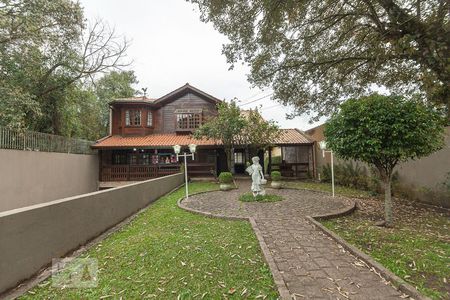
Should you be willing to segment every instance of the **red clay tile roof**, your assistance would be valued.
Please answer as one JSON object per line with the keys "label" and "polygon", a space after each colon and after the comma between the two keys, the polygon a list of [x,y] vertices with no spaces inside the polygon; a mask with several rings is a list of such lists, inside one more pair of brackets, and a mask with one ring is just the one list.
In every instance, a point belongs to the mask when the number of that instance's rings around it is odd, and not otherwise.
{"label": "red clay tile roof", "polygon": [[[183,146],[193,143],[199,146],[210,146],[221,145],[221,142],[212,140],[202,139],[201,140],[192,138],[190,135],[162,134],[152,134],[154,135],[140,136],[120,136],[116,135],[103,138],[93,145],[93,148],[120,148],[143,147],[171,147],[176,144]],[[283,129],[279,137],[275,142],[275,144],[285,145],[306,144],[312,143],[300,130],[294,129]]]}
{"label": "red clay tile roof", "polygon": [[214,142],[213,140],[209,140],[205,139],[199,140],[193,138],[189,135],[163,134],[153,134],[151,135],[135,137],[137,136],[118,136],[118,135],[107,137],[99,141],[92,146],[95,148],[112,148],[121,147],[125,148],[136,147],[171,147],[178,144],[182,146],[191,144],[191,143],[195,144],[199,146],[211,146],[219,144]]}
{"label": "red clay tile roof", "polygon": [[282,131],[280,135],[275,142],[275,144],[283,145],[290,144],[309,144],[314,142],[308,138],[303,132],[297,129],[281,129]]}

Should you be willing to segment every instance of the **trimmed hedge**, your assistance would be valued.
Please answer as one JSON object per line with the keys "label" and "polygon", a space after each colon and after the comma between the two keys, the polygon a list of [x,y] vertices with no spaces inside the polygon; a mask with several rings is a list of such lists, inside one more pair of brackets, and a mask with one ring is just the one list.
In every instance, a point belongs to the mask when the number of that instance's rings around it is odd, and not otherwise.
{"label": "trimmed hedge", "polygon": [[221,172],[218,178],[220,183],[227,184],[232,183],[233,181],[233,177],[232,173],[228,172]]}
{"label": "trimmed hedge", "polygon": [[281,179],[281,173],[278,171],[272,171],[271,173],[271,177],[272,181],[280,181]]}

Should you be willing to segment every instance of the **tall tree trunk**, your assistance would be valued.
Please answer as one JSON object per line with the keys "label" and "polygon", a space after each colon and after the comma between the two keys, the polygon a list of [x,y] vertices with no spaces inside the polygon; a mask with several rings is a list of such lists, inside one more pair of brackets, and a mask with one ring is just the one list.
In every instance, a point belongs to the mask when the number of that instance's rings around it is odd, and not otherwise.
{"label": "tall tree trunk", "polygon": [[227,160],[227,167],[230,173],[231,172],[232,174],[236,173],[234,172],[233,155],[233,148],[229,147],[225,147],[225,152]]}
{"label": "tall tree trunk", "polygon": [[391,188],[391,174],[385,174],[384,178],[385,190],[385,206],[384,204],[385,210],[385,226],[388,227],[392,227],[393,225],[393,211],[392,207]]}
{"label": "tall tree trunk", "polygon": [[230,171],[234,176],[235,172],[235,165],[234,152],[234,148],[231,148],[230,155]]}
{"label": "tall tree trunk", "polygon": [[248,145],[247,145],[245,149],[245,156],[244,160],[246,164],[247,163],[250,161],[250,151]]}
{"label": "tall tree trunk", "polygon": [[52,112],[51,121],[52,133],[56,135],[61,135],[61,117],[57,107],[54,107],[54,109]]}

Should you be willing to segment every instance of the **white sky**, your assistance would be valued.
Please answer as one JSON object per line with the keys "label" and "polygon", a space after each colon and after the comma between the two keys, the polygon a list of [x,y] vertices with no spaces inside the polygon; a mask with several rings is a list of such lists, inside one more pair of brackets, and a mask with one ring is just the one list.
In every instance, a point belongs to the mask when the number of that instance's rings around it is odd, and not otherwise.
{"label": "white sky", "polygon": [[[140,81],[136,88],[148,87],[147,96],[157,98],[183,85],[187,82],[196,87],[220,99],[229,100],[236,97],[244,103],[269,95],[271,90],[263,91],[252,89],[246,79],[249,72],[247,67],[239,65],[229,72],[225,56],[221,54],[222,44],[227,42],[227,38],[217,32],[210,23],[206,24],[200,21],[200,15],[196,6],[183,0],[148,1],[144,0],[80,0],[81,4],[84,8],[86,17],[90,20],[101,18],[115,28],[117,33],[125,35],[132,42],[127,54],[133,61],[132,68]],[[267,97],[261,100],[241,107],[246,109],[261,105],[263,118],[276,120],[282,128],[297,128],[305,130],[318,124],[308,124],[309,116],[287,120],[285,116],[290,110]]]}

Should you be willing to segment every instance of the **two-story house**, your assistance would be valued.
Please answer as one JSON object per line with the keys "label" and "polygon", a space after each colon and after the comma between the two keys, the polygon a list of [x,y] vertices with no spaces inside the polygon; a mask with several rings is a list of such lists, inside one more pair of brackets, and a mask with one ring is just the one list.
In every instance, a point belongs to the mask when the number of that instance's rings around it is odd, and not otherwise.
{"label": "two-story house", "polygon": [[[226,158],[223,148],[219,142],[205,139],[197,140],[192,137],[192,132],[208,119],[214,117],[217,113],[217,105],[221,100],[187,84],[159,98],[155,99],[144,97],[117,99],[110,103],[110,131],[108,136],[99,140],[92,147],[99,150],[100,164],[100,182],[135,181],[158,177],[179,172],[180,164],[176,159],[173,149],[173,145],[180,145],[184,147],[192,143],[197,145],[197,150],[194,161],[189,161],[189,176],[212,176],[226,170]],[[314,166],[313,143],[308,137],[298,130],[294,129],[285,129],[281,133],[277,144],[285,155],[284,164],[281,168],[287,169],[285,164],[294,164],[288,167],[293,171],[284,172],[286,176],[296,176],[310,172],[314,175]],[[244,148],[235,150],[234,156],[236,164],[236,170],[243,172],[245,164]],[[262,163],[264,158],[264,154],[261,150],[260,155]]]}

